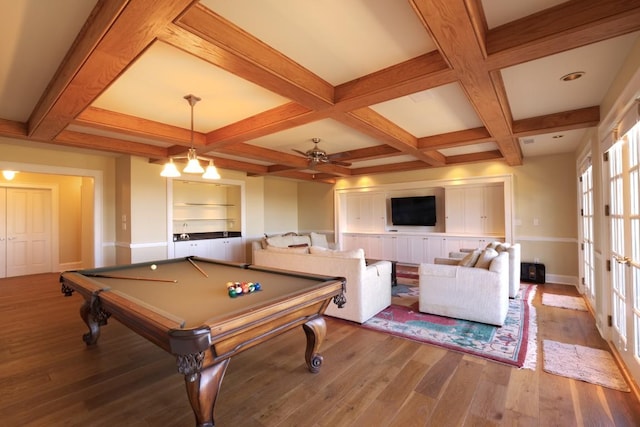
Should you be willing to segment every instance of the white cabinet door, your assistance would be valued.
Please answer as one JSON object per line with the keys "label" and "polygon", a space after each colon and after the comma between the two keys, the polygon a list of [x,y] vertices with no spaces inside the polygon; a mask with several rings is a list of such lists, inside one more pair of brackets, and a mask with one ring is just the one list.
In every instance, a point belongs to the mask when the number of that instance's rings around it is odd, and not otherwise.
{"label": "white cabinet door", "polygon": [[407,236],[397,236],[395,240],[396,244],[396,251],[397,261],[401,262],[410,263],[411,261],[411,257],[410,238]]}
{"label": "white cabinet door", "polygon": [[505,226],[504,211],[504,192],[502,184],[492,184],[484,186],[467,186],[447,188],[445,194],[446,233],[487,234],[503,235]]}
{"label": "white cabinet door", "polygon": [[245,260],[243,241],[241,237],[236,237],[232,238],[211,239],[210,244],[209,257],[216,259],[225,261],[244,262],[244,258]]}
{"label": "white cabinet door", "polygon": [[464,232],[465,226],[464,217],[465,213],[464,208],[465,204],[464,203],[465,193],[464,188],[447,188],[445,192],[445,226],[446,232],[451,233]]}
{"label": "white cabinet door", "polygon": [[480,233],[484,232],[484,187],[472,187],[464,190],[464,232],[469,233]]}
{"label": "white cabinet door", "polygon": [[354,234],[345,234],[341,237],[343,237],[342,242],[342,250],[351,250],[356,249],[359,247],[358,236]]}
{"label": "white cabinet door", "polygon": [[182,241],[174,243],[174,253],[175,257],[199,256],[204,257],[211,257],[209,249],[210,247],[208,240],[195,240],[193,241]]}
{"label": "white cabinet door", "polygon": [[385,227],[386,217],[385,195],[382,193],[368,193],[364,194],[349,194],[346,198],[346,207],[347,229],[352,232],[372,232],[383,231]]}
{"label": "white cabinet door", "polygon": [[489,234],[496,234],[503,235],[505,230],[504,190],[502,185],[491,185],[484,188],[484,233]]}
{"label": "white cabinet door", "polygon": [[382,254],[381,259],[393,261],[397,261],[397,254],[396,247],[397,249],[396,240],[396,236],[382,236],[381,239],[382,250]]}
{"label": "white cabinet door", "polygon": [[383,259],[382,237],[378,235],[368,235],[368,252],[365,252],[365,256],[368,258],[379,259]]}

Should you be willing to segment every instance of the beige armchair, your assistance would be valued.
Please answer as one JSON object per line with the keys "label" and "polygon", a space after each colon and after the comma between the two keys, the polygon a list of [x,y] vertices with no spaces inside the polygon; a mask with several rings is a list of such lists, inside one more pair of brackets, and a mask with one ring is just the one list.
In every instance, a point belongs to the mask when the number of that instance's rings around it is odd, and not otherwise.
{"label": "beige armchair", "polygon": [[468,320],[501,326],[505,322],[509,304],[509,255],[505,252],[501,252],[489,262],[488,269],[477,267],[465,267],[458,265],[434,264],[421,263],[419,267],[419,311],[426,313]]}

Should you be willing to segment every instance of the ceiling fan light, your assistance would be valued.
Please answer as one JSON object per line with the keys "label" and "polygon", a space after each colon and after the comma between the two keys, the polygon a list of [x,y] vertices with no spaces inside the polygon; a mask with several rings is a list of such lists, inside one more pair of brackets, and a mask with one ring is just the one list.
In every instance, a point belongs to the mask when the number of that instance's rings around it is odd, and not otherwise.
{"label": "ceiling fan light", "polygon": [[207,179],[211,179],[216,180],[221,178],[221,177],[216,168],[212,160],[209,160],[209,163],[204,174],[203,173],[202,178]]}
{"label": "ceiling fan light", "polygon": [[180,173],[177,168],[171,157],[170,161],[165,164],[162,171],[160,175],[163,177],[168,177],[172,178],[181,176],[180,175]]}
{"label": "ceiling fan light", "polygon": [[194,148],[190,148],[188,154],[188,162],[186,166],[183,170],[184,173],[191,173],[196,174],[200,173],[200,174],[204,173],[204,170],[200,164],[198,160],[196,152]]}

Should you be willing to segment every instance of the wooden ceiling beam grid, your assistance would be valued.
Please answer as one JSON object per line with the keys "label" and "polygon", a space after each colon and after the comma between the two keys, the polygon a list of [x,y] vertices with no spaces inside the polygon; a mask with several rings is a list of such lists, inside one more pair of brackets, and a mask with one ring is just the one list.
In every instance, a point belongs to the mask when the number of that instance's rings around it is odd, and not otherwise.
{"label": "wooden ceiling beam grid", "polygon": [[431,152],[423,152],[417,149],[417,141],[415,137],[370,108],[362,108],[351,112],[342,114],[338,113],[333,117],[338,121],[374,138],[379,141],[388,145],[404,154],[409,154],[430,165],[444,165],[445,161],[444,156],[435,151]]}
{"label": "wooden ceiling beam grid", "polygon": [[465,0],[411,0],[414,9],[445,59],[455,71],[462,87],[481,120],[498,145],[508,164],[513,166],[522,164],[522,154],[518,143],[511,135],[511,119],[504,114],[508,107],[503,104],[507,96],[501,92],[505,89],[497,85],[486,67],[483,49],[480,45],[482,35],[476,34],[477,28],[467,12]]}
{"label": "wooden ceiling beam grid", "polygon": [[193,4],[195,0],[112,0],[98,3],[61,64],[30,117],[28,136],[40,140],[52,140],[102,93],[156,38],[167,26]]}
{"label": "wooden ceiling beam grid", "polygon": [[420,56],[386,68],[335,87],[335,104],[334,111],[349,111],[430,89],[439,86],[455,82],[456,76],[443,59],[439,52],[435,51]]}
{"label": "wooden ceiling beam grid", "polygon": [[180,49],[190,53],[236,75],[311,109],[318,110],[332,106],[334,97],[334,88],[330,84],[292,60],[202,5],[198,5],[188,10],[177,22],[175,26],[169,26],[161,39]]}

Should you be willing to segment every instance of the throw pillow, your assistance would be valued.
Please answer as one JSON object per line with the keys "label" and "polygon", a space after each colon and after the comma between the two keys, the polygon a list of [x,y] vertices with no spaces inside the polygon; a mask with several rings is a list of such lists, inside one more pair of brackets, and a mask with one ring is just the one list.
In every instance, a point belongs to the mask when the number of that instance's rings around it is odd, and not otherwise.
{"label": "throw pillow", "polygon": [[490,264],[492,260],[498,256],[498,252],[494,249],[490,248],[486,248],[488,249],[483,250],[480,255],[474,267],[479,268],[489,269]]}
{"label": "throw pillow", "polygon": [[283,253],[296,254],[308,254],[310,249],[306,246],[302,247],[280,247],[269,245],[266,249],[267,251]]}
{"label": "throw pillow", "polygon": [[326,236],[326,235],[313,232],[311,232],[310,235],[311,241],[311,245],[314,246],[326,248],[329,248],[328,242]]}
{"label": "throw pillow", "polygon": [[459,266],[468,267],[473,267],[475,266],[482,251],[479,249],[477,249],[470,252],[461,259],[458,264]]}

